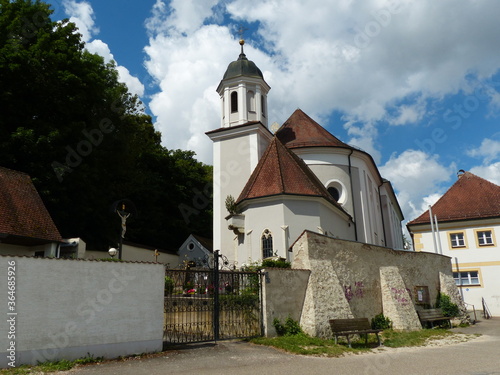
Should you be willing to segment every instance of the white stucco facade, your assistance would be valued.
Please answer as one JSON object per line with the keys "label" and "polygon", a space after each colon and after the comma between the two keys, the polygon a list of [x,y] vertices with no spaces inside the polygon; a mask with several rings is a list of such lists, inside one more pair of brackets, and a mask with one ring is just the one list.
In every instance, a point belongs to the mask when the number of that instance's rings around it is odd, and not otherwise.
{"label": "white stucco facade", "polygon": [[[320,191],[302,193],[299,187],[297,193],[289,194],[285,192],[258,195],[257,199],[244,199],[238,204],[241,216],[231,218],[224,202],[228,196],[238,199],[264,154],[275,138],[268,128],[267,96],[270,89],[260,71],[253,62],[247,60],[242,50],[239,60],[230,63],[217,89],[221,102],[221,128],[207,133],[213,143],[213,220],[213,247],[238,265],[258,261],[269,255],[269,242],[262,237],[272,236],[272,255],[288,259],[288,249],[305,229],[338,238],[356,241],[403,250],[401,223],[403,216],[390,183],[382,178],[371,156],[340,141],[328,144],[335,138],[316,123],[310,128],[317,130],[312,143],[307,142],[309,123],[298,120],[296,130],[305,134],[305,143],[293,146],[286,146],[288,151],[294,153],[305,162],[307,171],[301,178],[314,179],[313,185],[322,184]],[[288,129],[292,137],[296,135],[292,129]],[[303,119],[314,121],[304,114]],[[321,145],[323,137],[326,141],[325,146]],[[273,159],[283,157],[273,154]],[[340,195],[336,197],[330,196],[336,192]],[[276,174],[283,175],[277,169]],[[310,177],[311,171],[316,177]]]}
{"label": "white stucco facade", "polygon": [[[425,225],[411,226],[415,250],[440,253],[440,247],[443,255],[450,256],[455,280],[468,309],[472,311],[472,304],[479,315],[483,308],[482,302],[483,298],[492,316],[500,316],[500,246],[498,242],[500,238],[500,219],[496,218],[491,219],[471,220],[438,223],[439,234],[436,238],[436,248],[434,244],[430,224]],[[486,242],[491,238],[491,243],[481,244],[479,238],[485,233],[491,233]],[[456,235],[460,235],[463,240],[463,244],[452,240]]]}

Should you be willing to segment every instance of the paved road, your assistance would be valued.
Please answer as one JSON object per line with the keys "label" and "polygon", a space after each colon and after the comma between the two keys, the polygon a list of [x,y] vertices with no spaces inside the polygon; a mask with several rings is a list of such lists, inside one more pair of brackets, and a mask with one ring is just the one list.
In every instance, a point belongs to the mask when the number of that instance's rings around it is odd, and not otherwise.
{"label": "paved road", "polygon": [[483,335],[471,341],[447,346],[397,349],[385,348],[375,353],[352,355],[340,358],[325,358],[290,355],[268,347],[258,346],[238,341],[221,342],[217,344],[192,345],[186,349],[167,351],[161,357],[120,362],[110,362],[72,370],[63,374],[76,375],[87,375],[91,374],[108,375],[207,374],[262,375],[279,374],[294,375],[317,374],[343,374],[356,375],[373,374],[396,375],[487,375],[500,374],[500,318],[478,322],[474,327],[454,329],[454,331],[465,333],[479,333]]}

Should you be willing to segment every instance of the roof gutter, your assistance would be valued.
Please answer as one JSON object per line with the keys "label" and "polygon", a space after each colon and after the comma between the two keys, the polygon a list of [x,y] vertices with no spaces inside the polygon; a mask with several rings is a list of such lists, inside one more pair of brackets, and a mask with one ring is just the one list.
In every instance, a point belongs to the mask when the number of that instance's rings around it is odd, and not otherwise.
{"label": "roof gutter", "polygon": [[380,185],[378,187],[379,202],[380,208],[380,213],[382,222],[383,236],[384,242],[384,246],[387,246],[386,235],[386,231],[384,218],[383,209],[381,198],[381,194],[380,189],[382,185],[383,187],[384,182],[383,178],[382,181]]}
{"label": "roof gutter", "polygon": [[353,209],[352,217],[353,219],[355,234],[355,240],[358,241],[357,225],[356,214],[356,213],[353,184],[352,177],[352,172],[351,157],[352,153],[353,155],[354,149],[350,149],[352,150],[348,156],[348,164],[349,172],[350,184],[352,201]]}

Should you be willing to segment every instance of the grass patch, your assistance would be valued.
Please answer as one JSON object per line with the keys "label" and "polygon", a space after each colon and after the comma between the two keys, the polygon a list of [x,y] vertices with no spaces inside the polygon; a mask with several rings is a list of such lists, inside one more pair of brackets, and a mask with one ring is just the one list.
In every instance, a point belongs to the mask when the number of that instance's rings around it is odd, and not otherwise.
{"label": "grass patch", "polygon": [[[369,335],[368,345],[363,337],[356,341],[351,338],[352,348],[348,348],[347,341],[339,337],[339,342],[336,346],[333,339],[324,339],[312,337],[303,334],[284,336],[269,338],[261,337],[248,340],[254,344],[271,346],[291,353],[305,355],[320,356],[337,357],[347,353],[360,353],[365,352],[377,347],[377,341],[375,335]],[[381,340],[384,346],[393,348],[400,347],[423,346],[428,340],[439,339],[452,334],[452,332],[442,329],[425,329],[425,330],[409,332],[398,332],[391,330],[384,330],[381,334]]]}
{"label": "grass patch", "polygon": [[47,362],[41,363],[35,366],[24,365],[14,368],[4,369],[0,369],[0,375],[27,375],[32,374],[34,375],[43,374],[60,371],[65,371],[69,370],[78,365],[85,364],[95,363],[100,362],[103,360],[101,357],[95,358],[93,356],[90,356],[72,361],[67,360],[63,360],[51,362]]}
{"label": "grass patch", "polygon": [[352,352],[356,349],[352,349],[339,345],[335,345],[333,340],[326,340],[308,336],[304,334],[299,334],[299,335],[275,337],[271,338],[261,337],[252,339],[249,341],[255,344],[270,346],[287,351],[288,352],[296,354],[335,357],[340,356],[347,352]]}
{"label": "grass patch", "polygon": [[440,339],[453,334],[453,333],[445,329],[424,329],[419,331],[403,332],[397,332],[390,330],[384,331],[382,336],[384,345],[385,346],[394,348],[401,347],[423,346],[428,340],[435,340]]}

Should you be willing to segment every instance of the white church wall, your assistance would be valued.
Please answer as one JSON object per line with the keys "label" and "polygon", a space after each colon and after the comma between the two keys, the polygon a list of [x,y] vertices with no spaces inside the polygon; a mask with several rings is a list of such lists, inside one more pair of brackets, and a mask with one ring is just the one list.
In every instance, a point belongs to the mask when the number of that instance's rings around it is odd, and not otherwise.
{"label": "white church wall", "polygon": [[252,125],[238,128],[225,130],[218,134],[211,135],[214,145],[214,179],[213,234],[214,248],[219,249],[231,259],[238,259],[233,253],[236,249],[234,242],[234,234],[227,229],[227,223],[225,218],[229,213],[225,206],[225,199],[231,194],[236,200],[240,194],[268,144],[271,134],[264,135],[265,129],[260,125]]}
{"label": "white church wall", "polygon": [[273,241],[273,252],[278,256],[286,258],[287,254],[286,242],[288,241],[288,237],[284,238],[283,234],[284,230],[280,227],[285,223],[283,208],[282,205],[267,201],[254,201],[249,208],[244,211],[245,219],[245,233],[237,236],[233,232],[228,230],[233,240],[233,244],[235,251],[233,258],[228,254],[222,252],[231,259],[237,260],[238,265],[251,263],[262,260],[262,236],[266,228],[271,233]]}
{"label": "white church wall", "polygon": [[262,250],[262,237],[264,230],[268,229],[272,235],[274,255],[288,259],[289,255],[288,249],[299,236],[306,230],[333,235],[346,239],[354,240],[354,227],[347,219],[330,207],[328,203],[320,198],[297,196],[285,196],[283,197],[273,197],[252,201],[249,207],[244,211],[245,219],[245,233],[237,236],[233,232],[228,230],[232,238],[235,251],[234,259],[238,261],[239,265],[262,260],[263,255]]}

